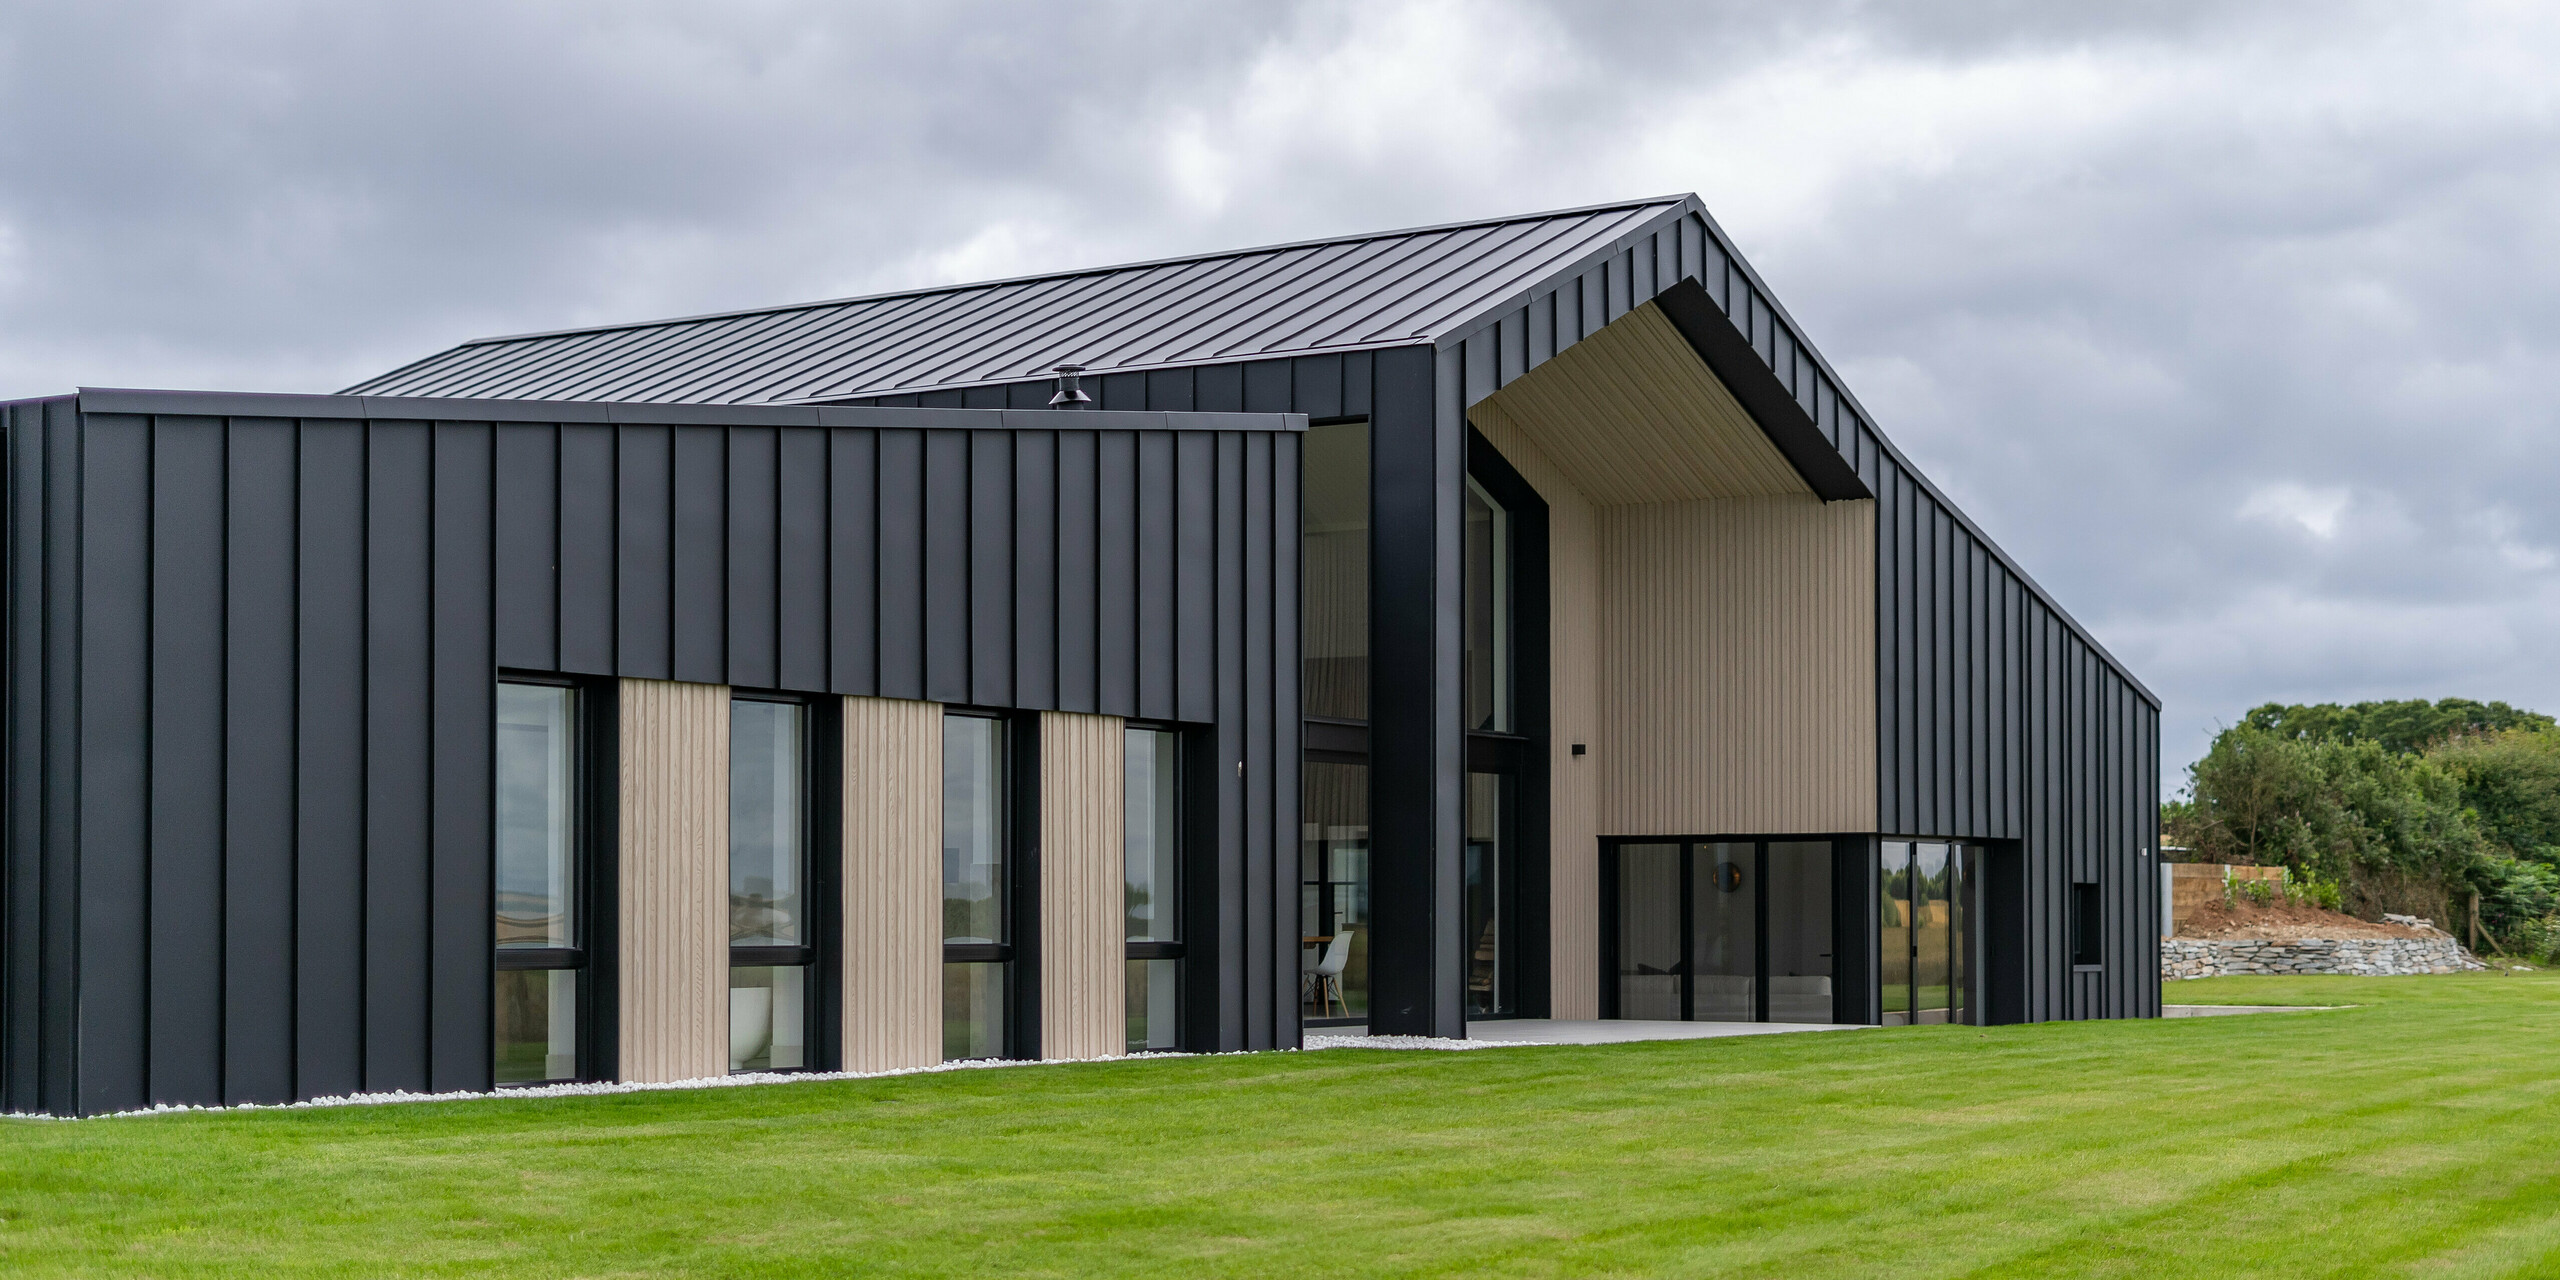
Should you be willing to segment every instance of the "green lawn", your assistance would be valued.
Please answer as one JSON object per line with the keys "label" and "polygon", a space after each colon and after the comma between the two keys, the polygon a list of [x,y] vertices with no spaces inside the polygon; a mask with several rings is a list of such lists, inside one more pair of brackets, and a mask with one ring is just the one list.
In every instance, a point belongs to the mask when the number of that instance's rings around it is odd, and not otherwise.
{"label": "green lawn", "polygon": [[0,1124],[0,1270],[12,1275],[1107,1275],[2368,1276],[2560,1275],[2560,974],[2389,979],[2216,979],[2171,988],[2183,1002],[2356,1004],[2342,1011],[2132,1023],[1890,1029],[1678,1043],[1444,1053],[1344,1051],[1004,1070],[706,1092]]}

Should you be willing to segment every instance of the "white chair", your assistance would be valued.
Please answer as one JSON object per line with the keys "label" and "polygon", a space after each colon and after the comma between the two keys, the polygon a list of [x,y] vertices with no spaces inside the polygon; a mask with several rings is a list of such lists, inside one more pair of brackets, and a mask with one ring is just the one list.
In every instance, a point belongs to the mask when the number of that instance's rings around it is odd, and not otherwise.
{"label": "white chair", "polygon": [[1316,1016],[1325,1017],[1334,1004],[1340,1004],[1344,1014],[1348,1014],[1347,1000],[1343,996],[1340,979],[1347,962],[1353,931],[1351,925],[1338,926],[1321,959],[1305,976],[1312,989],[1312,1000],[1319,1006]]}

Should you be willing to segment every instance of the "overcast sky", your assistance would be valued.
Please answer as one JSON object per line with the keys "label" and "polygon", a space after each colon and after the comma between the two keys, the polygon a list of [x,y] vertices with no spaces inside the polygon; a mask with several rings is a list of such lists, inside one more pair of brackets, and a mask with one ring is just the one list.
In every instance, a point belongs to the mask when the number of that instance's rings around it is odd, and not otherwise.
{"label": "overcast sky", "polygon": [[2256,702],[2462,695],[2560,711],[2560,459],[2551,392],[2560,361],[2559,9],[2527,4],[1628,3],[1005,4],[675,3],[20,3],[0,19],[0,397],[106,385],[326,391],[470,336],[791,301],[1685,191],[1698,191],[1888,433],[2166,700],[2165,762],[2172,783],[2214,730]]}

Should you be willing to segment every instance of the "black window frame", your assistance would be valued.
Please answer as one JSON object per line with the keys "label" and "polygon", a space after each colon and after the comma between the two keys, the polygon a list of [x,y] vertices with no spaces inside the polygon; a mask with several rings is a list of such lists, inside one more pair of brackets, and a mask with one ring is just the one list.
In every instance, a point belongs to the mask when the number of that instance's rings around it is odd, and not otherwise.
{"label": "black window frame", "polygon": [[[576,905],[578,946],[502,949],[495,941],[495,901],[498,848],[498,805],[491,803],[489,854],[491,909],[483,921],[491,963],[491,1089],[524,1089],[613,1079],[619,1072],[611,1051],[619,1028],[614,1007],[616,892],[612,859],[604,853],[617,845],[618,703],[613,684],[560,673],[499,668],[490,687],[493,714],[490,765],[493,791],[496,777],[495,703],[501,685],[564,688],[572,693],[571,723],[577,735],[571,754],[573,807],[578,828],[573,832],[571,901]],[[494,985],[497,972],[577,971],[579,1006],[574,1016],[576,1071],[563,1079],[500,1082],[496,1078]]]}
{"label": "black window frame", "polygon": [[[1170,735],[1174,778],[1169,796],[1159,798],[1174,805],[1171,912],[1158,914],[1158,920],[1171,919],[1176,936],[1173,940],[1128,940],[1124,908],[1124,961],[1177,961],[1176,978],[1174,1045],[1185,1050],[1189,1047],[1188,1031],[1194,1020],[1189,1014],[1186,995],[1192,983],[1187,942],[1191,935],[1189,889],[1194,878],[1190,866],[1190,824],[1193,807],[1188,794],[1192,772],[1188,759],[1192,749],[1191,735],[1183,726],[1170,722],[1130,719],[1123,722],[1123,763],[1125,771],[1127,733],[1134,730]],[[1126,881],[1126,832],[1124,827],[1124,893]]]}
{"label": "black window frame", "polygon": [[1006,1023],[997,1059],[1026,1060],[1040,1057],[1039,890],[1038,858],[1040,751],[1038,713],[958,704],[942,704],[943,719],[966,718],[995,721],[1003,730],[997,756],[1006,776],[998,780],[998,793],[1003,799],[1002,829],[997,838],[1004,860],[997,896],[1001,905],[1003,941],[992,943],[942,943],[942,964],[997,964],[1003,966],[1004,990],[1000,1000]]}
{"label": "black window frame", "polygon": [[829,734],[822,711],[829,699],[777,690],[732,687],[730,700],[796,705],[802,708],[800,765],[801,885],[806,943],[794,946],[729,946],[729,967],[795,967],[803,969],[803,1064],[798,1067],[763,1067],[758,1073],[787,1073],[834,1070],[835,1057],[832,1036],[836,986],[832,979],[836,915],[834,878],[823,871],[837,861],[832,824],[823,820],[831,790],[822,790],[822,783],[841,772],[825,767],[833,757],[821,747],[841,733]]}
{"label": "black window frame", "polygon": [[2069,905],[2069,936],[2072,969],[2076,972],[2098,972],[2104,970],[2103,903],[2101,888],[2098,883],[2074,881],[2070,886]]}

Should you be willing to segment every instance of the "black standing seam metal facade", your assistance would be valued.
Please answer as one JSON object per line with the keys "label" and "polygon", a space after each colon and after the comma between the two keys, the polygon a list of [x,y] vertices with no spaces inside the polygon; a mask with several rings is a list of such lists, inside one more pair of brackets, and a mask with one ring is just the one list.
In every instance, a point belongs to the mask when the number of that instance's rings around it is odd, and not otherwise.
{"label": "black standing seam metal facade", "polygon": [[95,392],[6,406],[9,512],[8,757],[0,1091],[8,1109],[92,1113],[163,1102],[271,1101],[371,1090],[470,1090],[489,1086],[493,684],[503,668],[1110,714],[1184,724],[1192,763],[1187,1040],[1202,1049],[1296,1044],[1294,839],[1298,772],[1297,419],[1203,415],[995,413]]}
{"label": "black standing seam metal facade", "polygon": [[[1459,1035],[1464,1021],[1460,921],[1463,761],[1459,610],[1467,408],[1643,303],[1656,300],[1686,333],[1698,314],[1719,315],[1740,334],[1779,394],[1730,362],[1709,333],[1690,338],[1823,497],[1873,495],[1877,508],[1878,830],[1882,835],[1987,841],[2016,873],[2016,901],[1989,909],[1992,978],[2017,987],[2004,1015],[2018,1021],[2158,1015],[2157,909],[2158,700],[1939,492],[1883,435],[1694,197],[1602,246],[1575,266],[1429,345],[1099,375],[1102,409],[1281,411],[1372,420],[1372,809],[1373,883],[1372,1024],[1376,1030]],[[857,404],[1015,406],[1046,403],[1047,381],[1025,381],[849,398]],[[2102,885],[2105,963],[2092,973],[2069,964],[2067,899],[2074,881]],[[1853,480],[1803,452],[1816,439],[1846,463]]]}

